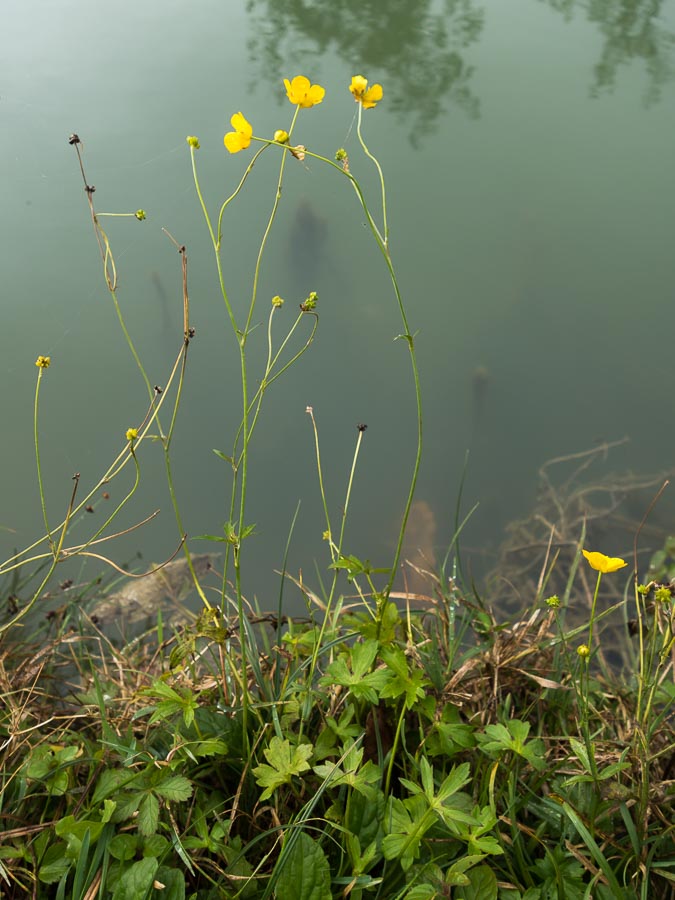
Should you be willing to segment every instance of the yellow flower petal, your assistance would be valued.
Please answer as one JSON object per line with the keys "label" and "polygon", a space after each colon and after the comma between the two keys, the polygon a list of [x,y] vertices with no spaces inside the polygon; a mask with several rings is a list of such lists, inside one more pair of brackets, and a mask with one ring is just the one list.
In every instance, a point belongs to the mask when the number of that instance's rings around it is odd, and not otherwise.
{"label": "yellow flower petal", "polygon": [[234,114],[231,118],[231,124],[235,131],[227,133],[224,137],[224,144],[230,153],[235,153],[247,148],[250,144],[253,130],[251,125],[245,118],[241,112]]}
{"label": "yellow flower petal", "polygon": [[375,84],[363,94],[362,102],[364,109],[374,108],[377,102],[381,100],[383,96],[383,90],[381,84]]}
{"label": "yellow flower petal", "polygon": [[238,152],[244,148],[241,139],[241,134],[234,132],[230,132],[224,135],[224,144],[226,148],[230,153],[234,153]]}
{"label": "yellow flower petal", "polygon": [[367,88],[367,79],[360,75],[354,75],[352,79],[349,89],[357,101],[360,100]]}
{"label": "yellow flower petal", "polygon": [[582,552],[592,568],[602,573],[611,573],[628,565],[628,563],[622,559],[609,557],[599,552],[591,552],[584,549]]}
{"label": "yellow flower petal", "polygon": [[356,101],[362,103],[364,109],[372,108],[383,98],[383,90],[381,84],[375,84],[368,90],[368,80],[361,75],[354,75],[352,79],[349,89]]}
{"label": "yellow flower petal", "polygon": [[245,118],[241,112],[238,112],[233,115],[231,119],[231,125],[236,131],[250,138],[253,130],[251,125]]}
{"label": "yellow flower petal", "polygon": [[309,108],[321,102],[325,95],[325,89],[319,85],[311,85],[309,79],[304,76],[299,75],[294,77],[291,81],[284,79],[284,83],[289,101],[294,104],[302,108]]}

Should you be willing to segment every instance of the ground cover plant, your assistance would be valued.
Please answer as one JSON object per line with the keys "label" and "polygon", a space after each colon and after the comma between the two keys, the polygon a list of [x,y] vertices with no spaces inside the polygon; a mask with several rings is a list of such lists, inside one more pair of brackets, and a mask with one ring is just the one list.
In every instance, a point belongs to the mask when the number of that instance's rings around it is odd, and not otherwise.
{"label": "ground cover plant", "polygon": [[[182,262],[183,332],[164,385],[151,384],[119,306],[117,264],[88,180],[79,135],[71,135],[110,298],[147,392],[147,415],[129,426],[111,463],[81,498],[77,475],[65,513],[56,518],[45,497],[40,454],[41,393],[52,359],[38,355],[34,438],[45,535],[1,565],[4,617],[0,626],[0,883],[3,897],[106,898],[385,898],[507,900],[675,897],[674,577],[675,547],[672,537],[649,559],[640,550],[641,522],[628,546],[597,549],[597,517],[580,514],[574,490],[545,522],[543,556],[520,582],[520,602],[509,622],[496,619],[491,602],[503,585],[478,590],[461,566],[462,512],[439,570],[426,573],[428,593],[414,598],[394,588],[422,454],[423,416],[415,343],[391,255],[384,171],[364,138],[364,121],[383,99],[383,88],[356,74],[348,87],[356,102],[356,153],[321,155],[294,136],[326,91],[301,75],[284,82],[293,113],[288,129],[260,138],[242,112],[233,114],[222,153],[252,153],[244,175],[213,216],[199,176],[197,136],[186,138],[195,189],[211,241],[226,317],[240,361],[241,420],[221,461],[231,474],[231,503],[219,535],[185,536],[171,449],[192,345],[187,247],[171,236]],[[254,524],[248,520],[249,456],[270,386],[309,351],[319,320],[320,291],[309,291],[284,337],[276,336],[284,298],[260,299],[259,277],[280,204],[286,167],[308,162],[352,192],[392,283],[416,396],[409,423],[418,438],[397,545],[388,567],[376,568],[345,544],[345,525],[366,424],[359,424],[343,501],[336,515],[326,499],[319,431],[310,407],[316,480],[323,504],[328,577],[315,588],[285,572],[305,598],[305,615],[289,617],[281,595],[275,611],[258,610],[247,599],[246,572],[255,556]],[[75,584],[59,579],[63,564],[94,557],[114,579],[124,572],[107,551],[120,511],[131,506],[143,473],[143,453],[150,440],[161,445],[178,534],[178,554],[127,585]],[[279,172],[247,302],[229,295],[223,255],[232,210],[258,162],[273,155]],[[70,536],[86,510],[131,470],[130,485],[102,525],[77,542]],[[170,620],[162,591],[179,607],[189,585],[201,598],[199,614]],[[356,173],[372,165],[380,185],[371,204]],[[253,370],[248,345],[262,334],[267,346],[263,371]],[[124,617],[138,632],[111,635],[107,623]],[[46,594],[59,600],[43,615]]]}

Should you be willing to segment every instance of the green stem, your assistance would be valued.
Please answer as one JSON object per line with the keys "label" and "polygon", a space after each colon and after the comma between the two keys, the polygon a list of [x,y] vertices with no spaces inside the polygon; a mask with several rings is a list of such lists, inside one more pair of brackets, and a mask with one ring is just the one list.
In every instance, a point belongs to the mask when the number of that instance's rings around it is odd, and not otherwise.
{"label": "green stem", "polygon": [[[410,330],[405,308],[388,247],[388,234],[383,237],[373,219],[360,186],[356,179],[350,173],[328,158],[306,151],[306,156],[317,159],[329,165],[350,181],[357,195],[372,233],[385,261],[392,283],[405,333],[398,337],[407,341],[410,353],[415,392],[417,427],[417,447],[413,470],[400,528],[390,576],[383,594],[388,597],[395,579],[401,555],[405,532],[414,496],[421,463],[423,446],[423,413],[420,380],[413,335]],[[381,168],[378,164],[384,198],[384,180]]]}
{"label": "green stem", "polygon": [[383,244],[388,247],[389,232],[387,215],[386,194],[384,175],[380,164],[376,157],[370,151],[363,138],[361,130],[363,106],[360,103],[358,108],[357,131],[357,136],[366,156],[371,160],[377,169],[381,187],[382,206],[383,228]]}
{"label": "green stem", "polygon": [[39,368],[34,400],[34,441],[36,461],[39,492],[40,499],[47,540],[48,540],[52,553],[56,558],[56,549],[52,538],[52,534],[49,526],[44,488],[42,475],[40,455],[39,436],[39,397],[40,389],[44,368]]}

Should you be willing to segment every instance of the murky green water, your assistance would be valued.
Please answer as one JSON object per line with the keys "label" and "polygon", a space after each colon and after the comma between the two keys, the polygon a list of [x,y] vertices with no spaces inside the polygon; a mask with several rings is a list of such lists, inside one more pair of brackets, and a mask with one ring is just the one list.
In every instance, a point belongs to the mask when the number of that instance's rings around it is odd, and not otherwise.
{"label": "murky green water", "polygon": [[[79,132],[98,211],[147,210],[148,221],[108,221],[120,276],[120,302],[152,380],[163,384],[183,335],[179,260],[162,227],[188,246],[193,323],[196,327],[174,456],[179,496],[189,533],[218,532],[228,515],[229,472],[211,449],[229,450],[239,408],[237,355],[219,296],[210,246],[194,192],[185,135],[198,134],[200,178],[211,209],[232,189],[248,160],[226,154],[221,141],[232,113],[241,109],[262,135],[291,122],[282,79],[303,72],[328,89],[323,105],[303,113],[296,137],[327,156],[347,145],[355,174],[373,189],[372,170],[357,152],[348,82],[356,71],[384,84],[385,100],[365,117],[365,132],[387,175],[394,256],[420,355],[425,399],[426,445],[414,541],[440,555],[453,530],[454,507],[466,450],[470,451],[465,504],[481,503],[465,535],[468,546],[490,550],[499,542],[504,523],[529,508],[543,461],[628,435],[632,441],[610,455],[609,467],[645,472],[672,466],[673,235],[675,231],[673,178],[675,2],[502,0],[431,3],[282,2],[116,3],[114,13],[81,1],[8,0],[4,14],[5,64],[0,93],[2,149],[3,445],[1,525],[7,550],[34,540],[41,526],[32,447],[33,362],[39,353],[53,356],[43,393],[42,450],[52,519],[65,509],[76,470],[89,485],[119,450],[125,429],[143,418],[147,395],[120,333],[104,284],[70,133]],[[289,567],[316,585],[313,560],[327,564],[307,404],[316,411],[332,513],[338,519],[359,421],[368,424],[356,480],[346,549],[384,565],[392,551],[414,453],[415,419],[407,354],[388,277],[347,186],[315,164],[291,165],[261,284],[260,322],[272,294],[289,297],[285,317],[311,288],[320,292],[320,327],[313,349],[270,393],[253,450],[250,516],[259,533],[249,544],[249,590],[267,607],[296,503],[302,501]],[[225,257],[229,291],[240,309],[247,301],[257,243],[273,199],[276,164],[262,165],[228,219]],[[120,562],[139,548],[146,559],[167,558],[178,542],[158,449],[146,445],[141,460],[144,484],[126,526],[161,508],[161,515],[137,534],[108,545],[107,552]]]}

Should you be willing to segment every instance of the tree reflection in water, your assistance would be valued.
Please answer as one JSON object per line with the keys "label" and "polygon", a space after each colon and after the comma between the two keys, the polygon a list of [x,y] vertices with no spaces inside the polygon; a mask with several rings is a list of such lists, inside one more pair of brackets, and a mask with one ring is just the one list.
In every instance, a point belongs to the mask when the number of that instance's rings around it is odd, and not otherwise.
{"label": "tree reflection in water", "polygon": [[[253,65],[258,67],[260,81],[267,84],[285,77],[290,73],[310,71],[319,79],[321,58],[330,50],[339,56],[352,75],[358,70],[384,84],[387,104],[407,123],[412,144],[417,144],[425,133],[432,133],[436,122],[451,104],[459,107],[472,118],[479,115],[479,100],[470,86],[475,68],[466,62],[465,51],[480,38],[487,12],[476,0],[370,0],[249,0],[247,7],[252,26],[248,49]],[[619,70],[638,60],[644,64],[649,82],[644,97],[646,106],[659,101],[662,87],[673,77],[672,53],[675,47],[675,34],[665,26],[662,18],[663,0],[539,0],[570,21],[578,12],[598,27],[604,41],[600,57],[594,68],[591,96],[614,90]]]}
{"label": "tree reflection in water", "polygon": [[484,13],[472,0],[444,0],[442,6],[432,0],[334,0],[250,0],[247,7],[252,19],[252,37],[248,46],[250,56],[266,83],[273,78],[287,77],[290,70],[302,72],[312,70],[312,77],[321,77],[317,64],[329,49],[344,60],[350,76],[358,71],[384,84],[388,107],[406,119],[412,144],[416,144],[422,134],[433,131],[435,123],[449,104],[455,104],[471,116],[478,116],[479,103],[470,86],[473,69],[462,56],[462,51],[477,40],[483,27]]}
{"label": "tree reflection in water", "polygon": [[661,89],[673,76],[674,70],[671,59],[675,43],[675,34],[664,26],[661,17],[663,0],[541,0],[570,20],[577,10],[584,12],[588,21],[598,25],[604,41],[600,58],[594,69],[594,82],[591,88],[591,95],[596,96],[614,90],[619,69],[637,60],[644,63],[648,78],[648,86],[643,98],[648,106],[660,100]]}

